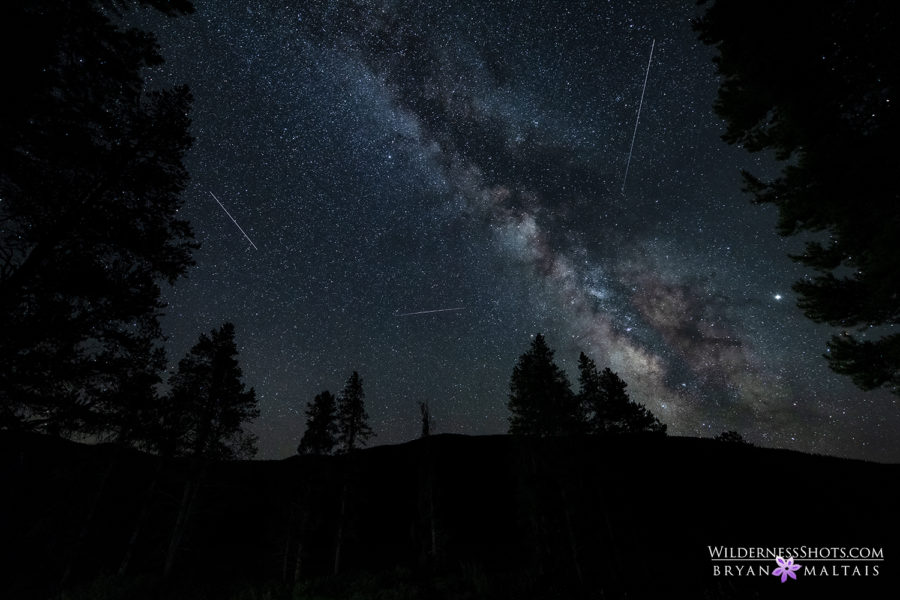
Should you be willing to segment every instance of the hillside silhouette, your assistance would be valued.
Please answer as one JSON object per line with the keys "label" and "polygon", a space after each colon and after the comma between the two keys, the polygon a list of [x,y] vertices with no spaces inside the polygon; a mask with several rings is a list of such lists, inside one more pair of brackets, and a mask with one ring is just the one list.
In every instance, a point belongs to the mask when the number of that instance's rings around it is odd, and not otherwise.
{"label": "hillside silhouette", "polygon": [[[855,594],[878,598],[897,581],[892,561],[898,533],[896,486],[900,467],[710,440],[645,434],[547,438],[435,435],[400,445],[375,447],[337,456],[297,456],[279,461],[219,461],[206,464],[172,577],[164,582],[160,577],[184,482],[195,473],[191,458],[167,460],[112,445],[88,446],[41,435],[5,432],[0,435],[0,457],[8,507],[3,513],[4,542],[11,549],[0,595],[5,598],[42,598],[60,594],[60,576],[68,572],[64,598],[649,598],[688,594],[696,598],[813,597]],[[714,577],[708,546],[772,547],[801,545],[881,547],[885,555],[877,577],[801,577],[783,584],[774,576]]]}

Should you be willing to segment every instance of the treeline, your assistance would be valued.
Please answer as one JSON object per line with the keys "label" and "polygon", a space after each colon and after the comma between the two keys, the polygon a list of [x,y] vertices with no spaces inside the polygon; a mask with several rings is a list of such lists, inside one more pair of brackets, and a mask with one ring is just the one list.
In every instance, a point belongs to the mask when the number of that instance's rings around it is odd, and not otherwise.
{"label": "treeline", "polygon": [[[667,427],[644,406],[630,399],[625,382],[608,367],[600,371],[593,360],[581,352],[579,359],[579,392],[573,392],[566,373],[554,362],[554,351],[549,348],[543,335],[537,333],[529,350],[521,355],[513,369],[509,386],[510,434],[539,437],[596,434],[615,434],[645,432],[665,434]],[[347,453],[366,443],[373,433],[368,424],[368,415],[365,409],[361,377],[354,371],[337,399],[329,390],[322,391],[306,406],[306,428],[297,450],[300,455],[330,455]],[[428,402],[418,402],[422,425],[421,437],[429,436],[434,425]]]}
{"label": "treeline", "polygon": [[368,423],[369,417],[364,405],[365,394],[362,387],[363,380],[355,370],[348,380],[343,390],[337,399],[330,391],[326,390],[317,395],[312,403],[308,403],[306,411],[307,418],[306,429],[298,448],[298,454],[330,455],[336,453],[347,453],[365,444],[369,439],[375,435]]}
{"label": "treeline", "polygon": [[665,433],[666,427],[644,406],[631,400],[626,390],[627,384],[609,368],[599,371],[594,361],[581,352],[579,359],[579,392],[574,394],[565,372],[554,363],[554,351],[549,348],[542,334],[537,334],[532,342],[529,350],[520,356],[511,376],[508,406],[511,412],[509,432],[513,434],[543,436],[614,433],[646,432]]}

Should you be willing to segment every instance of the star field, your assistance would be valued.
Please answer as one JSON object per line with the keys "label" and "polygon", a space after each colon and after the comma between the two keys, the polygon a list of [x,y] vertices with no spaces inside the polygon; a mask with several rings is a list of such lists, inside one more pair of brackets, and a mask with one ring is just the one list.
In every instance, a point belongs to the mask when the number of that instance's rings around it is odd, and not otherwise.
{"label": "star field", "polygon": [[[353,369],[361,373],[376,443],[402,442],[418,435],[418,400],[429,400],[437,432],[487,434],[507,431],[506,391],[512,367],[535,333],[543,332],[574,384],[579,350],[621,374],[631,392],[678,435],[710,436],[733,429],[755,444],[878,460],[899,460],[900,408],[888,392],[862,392],[829,369],[822,355],[830,329],[808,321],[796,306],[790,284],[806,273],[786,256],[801,244],[776,236],[774,208],[754,206],[741,191],[740,168],[768,177],[779,169],[773,158],[726,145],[719,137],[725,127],[711,110],[718,85],[711,50],[696,40],[689,21],[700,11],[693,3],[571,2],[416,3],[391,1],[251,2],[197,0],[195,15],[173,19],[141,12],[137,23],[156,32],[167,63],[146,75],[151,85],[189,84],[194,95],[193,148],[186,161],[192,177],[183,208],[203,246],[189,275],[164,292],[169,305],[164,322],[172,364],[204,333],[226,321],[235,322],[245,382],[257,390],[262,415],[254,425],[263,459],[292,455],[303,431],[305,404],[325,388],[337,393]],[[656,41],[625,191],[621,187],[651,41]],[[214,193],[259,249],[253,248],[209,194]],[[454,307],[465,310],[404,316],[400,314]]]}

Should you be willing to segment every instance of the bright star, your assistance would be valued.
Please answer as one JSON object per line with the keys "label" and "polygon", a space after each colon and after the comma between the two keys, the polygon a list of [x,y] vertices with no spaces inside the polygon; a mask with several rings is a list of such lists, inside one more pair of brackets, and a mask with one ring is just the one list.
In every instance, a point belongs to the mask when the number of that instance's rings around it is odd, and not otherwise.
{"label": "bright star", "polygon": [[782,295],[778,294],[776,294],[775,293],[774,298],[776,301],[780,301],[782,299]]}

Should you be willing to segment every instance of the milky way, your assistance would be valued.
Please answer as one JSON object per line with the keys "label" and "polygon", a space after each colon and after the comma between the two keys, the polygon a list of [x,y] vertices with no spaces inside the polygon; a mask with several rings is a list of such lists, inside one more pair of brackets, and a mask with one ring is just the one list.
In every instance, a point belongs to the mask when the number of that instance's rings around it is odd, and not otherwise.
{"label": "milky way", "polygon": [[[739,168],[770,176],[778,168],[772,159],[727,146],[719,138],[724,126],[711,112],[717,86],[711,51],[695,40],[688,21],[699,13],[693,3],[612,2],[606,3],[415,3],[374,0],[370,2],[198,2],[196,15],[173,20],[142,13],[139,24],[157,31],[167,63],[147,76],[151,85],[188,82],[194,94],[194,147],[187,161],[192,177],[184,208],[203,244],[190,275],[167,291],[166,327],[172,363],[205,331],[229,319],[236,324],[245,379],[259,394],[262,416],[255,426],[264,458],[290,455],[303,431],[303,407],[321,389],[338,391],[353,369],[361,373],[378,443],[409,440],[418,433],[418,400],[429,400],[437,432],[481,434],[506,431],[508,374],[536,332],[544,333],[573,382],[579,350],[621,374],[631,391],[678,434],[708,436],[735,429],[756,444],[883,460],[899,460],[900,411],[887,392],[863,393],[829,370],[821,357],[829,331],[806,320],[795,306],[789,285],[805,273],[786,256],[797,244],[776,237],[772,207],[753,206],[740,189]],[[654,54],[625,193],[620,190],[650,42],[655,39]],[[251,253],[205,192],[219,189],[251,238],[267,242]],[[446,306],[467,310],[427,313]]]}

